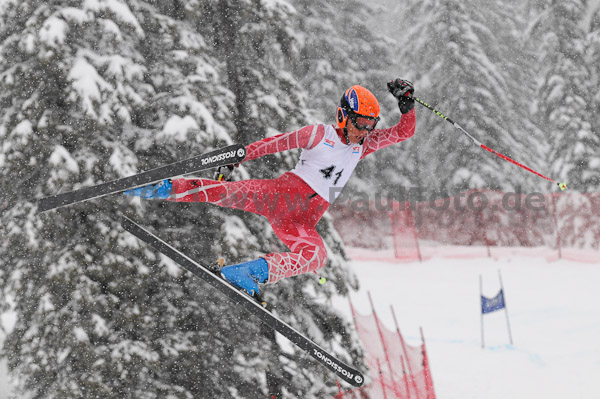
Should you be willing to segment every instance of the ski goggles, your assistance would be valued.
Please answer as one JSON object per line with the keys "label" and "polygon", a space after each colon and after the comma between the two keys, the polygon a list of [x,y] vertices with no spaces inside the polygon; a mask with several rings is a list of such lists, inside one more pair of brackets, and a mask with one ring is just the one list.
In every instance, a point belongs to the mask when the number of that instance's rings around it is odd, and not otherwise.
{"label": "ski goggles", "polygon": [[349,117],[354,127],[360,130],[366,130],[369,132],[374,130],[380,118],[378,117],[365,116],[353,113],[349,113]]}

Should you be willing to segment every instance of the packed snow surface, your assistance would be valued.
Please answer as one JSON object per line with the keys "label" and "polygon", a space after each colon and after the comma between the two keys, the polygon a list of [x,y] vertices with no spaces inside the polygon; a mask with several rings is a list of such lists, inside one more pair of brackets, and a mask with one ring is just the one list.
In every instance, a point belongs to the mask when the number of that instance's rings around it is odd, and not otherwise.
{"label": "packed snow surface", "polygon": [[[349,267],[357,274],[361,289],[350,297],[359,314],[371,313],[367,292],[371,293],[377,313],[388,329],[394,330],[395,326],[390,307],[394,308],[400,329],[409,344],[416,345],[420,343],[419,326],[423,327],[437,397],[441,399],[529,399],[600,398],[600,269],[600,256],[597,263],[580,263],[563,260],[548,260],[542,257],[475,258],[465,259],[432,258],[422,262],[408,263],[365,259],[365,252],[360,252],[361,261],[352,261]],[[501,271],[513,343],[509,344],[506,315],[503,310],[484,315],[485,346],[482,350],[479,275],[483,277],[483,294],[487,297],[494,297],[500,289],[499,270]],[[340,298],[333,305],[350,315],[348,299]]]}

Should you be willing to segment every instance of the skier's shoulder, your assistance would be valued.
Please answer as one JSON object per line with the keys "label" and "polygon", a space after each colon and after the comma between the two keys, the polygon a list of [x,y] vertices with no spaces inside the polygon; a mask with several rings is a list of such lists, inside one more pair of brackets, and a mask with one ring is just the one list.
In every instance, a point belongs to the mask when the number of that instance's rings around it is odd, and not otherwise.
{"label": "skier's shoulder", "polygon": [[334,126],[323,123],[317,123],[313,124],[310,124],[298,129],[305,132],[316,133],[323,133],[327,130],[329,129],[333,129],[333,127]]}
{"label": "skier's shoulder", "polygon": [[[313,144],[308,148],[319,148],[325,150],[332,148],[338,148],[342,147],[344,148],[348,146],[346,143],[344,136],[344,130],[334,125],[328,124],[321,124],[317,125],[314,125],[314,131],[317,132],[316,137],[312,142]],[[319,144],[324,144],[324,146],[320,146]]]}
{"label": "skier's shoulder", "polygon": [[312,149],[326,137],[330,134],[329,131],[334,127],[324,124],[318,123],[316,124],[307,125],[297,130],[298,143],[300,143],[300,147],[308,149]]}

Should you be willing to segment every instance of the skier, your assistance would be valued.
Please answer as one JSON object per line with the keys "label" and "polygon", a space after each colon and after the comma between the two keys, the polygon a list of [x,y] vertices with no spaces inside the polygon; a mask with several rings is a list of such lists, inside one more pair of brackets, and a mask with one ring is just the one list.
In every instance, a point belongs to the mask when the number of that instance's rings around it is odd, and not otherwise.
{"label": "skier", "polygon": [[234,165],[220,167],[217,172],[218,180],[196,178],[190,179],[182,178],[163,181],[154,185],[129,190],[124,193],[148,199],[154,198],[180,202],[209,202],[223,207],[234,208],[263,215],[268,219],[275,233],[289,248],[289,252],[271,253],[254,260],[221,268],[222,277],[252,296],[259,295],[259,283],[273,283],[283,278],[294,276],[317,270],[327,263],[327,255],[324,243],[315,228],[317,223],[349,179],[359,160],[376,151],[414,136],[416,121],[413,96],[414,86],[408,80],[396,79],[387,84],[389,90],[397,100],[402,116],[398,124],[386,129],[375,129],[379,119],[380,110],[378,101],[370,91],[360,85],[354,85],[345,91],[337,108],[337,129],[332,125],[317,124],[303,127],[295,131],[260,140],[246,146],[247,155],[244,162],[266,155],[296,148],[302,148],[299,161],[294,169],[274,179],[260,180],[231,181]]}

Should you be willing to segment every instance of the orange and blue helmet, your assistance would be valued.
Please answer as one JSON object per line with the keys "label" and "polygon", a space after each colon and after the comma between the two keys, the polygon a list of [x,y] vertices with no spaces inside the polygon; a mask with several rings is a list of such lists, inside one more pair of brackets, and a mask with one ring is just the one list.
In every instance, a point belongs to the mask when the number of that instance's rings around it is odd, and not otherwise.
{"label": "orange and blue helmet", "polygon": [[337,121],[338,127],[344,129],[347,125],[348,119],[350,119],[354,126],[362,130],[366,130],[370,131],[374,129],[379,119],[380,107],[377,99],[369,90],[359,85],[355,85],[346,90],[340,101],[337,110]]}

